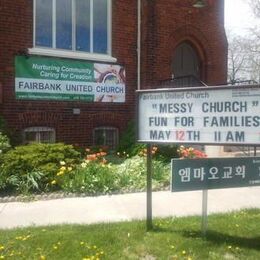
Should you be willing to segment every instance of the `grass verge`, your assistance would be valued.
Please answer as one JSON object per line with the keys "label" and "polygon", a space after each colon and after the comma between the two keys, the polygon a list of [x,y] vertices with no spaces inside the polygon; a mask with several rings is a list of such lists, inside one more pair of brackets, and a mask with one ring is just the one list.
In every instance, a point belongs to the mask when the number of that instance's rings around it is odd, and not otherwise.
{"label": "grass verge", "polygon": [[154,219],[154,230],[146,233],[145,222],[141,221],[107,224],[85,225],[66,225],[6,230],[0,230],[0,259],[73,259],[144,259],[148,260],[159,259],[232,259],[260,259],[260,209],[253,209],[225,214],[218,214],[209,216],[208,221],[208,230],[206,238],[201,235],[201,217],[194,217],[159,219]]}

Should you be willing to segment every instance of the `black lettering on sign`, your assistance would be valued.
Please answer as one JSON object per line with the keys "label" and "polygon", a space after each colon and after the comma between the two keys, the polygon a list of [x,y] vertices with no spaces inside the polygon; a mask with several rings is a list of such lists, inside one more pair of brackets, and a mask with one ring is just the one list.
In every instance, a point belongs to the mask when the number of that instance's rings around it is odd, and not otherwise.
{"label": "black lettering on sign", "polygon": [[169,140],[170,135],[170,131],[162,131],[150,130],[150,139],[153,140]]}
{"label": "black lettering on sign", "polygon": [[188,136],[188,140],[191,141],[200,141],[200,131],[187,131]]}
{"label": "black lettering on sign", "polygon": [[175,117],[174,120],[174,126],[189,127],[195,126],[194,125],[194,117]]}
{"label": "black lettering on sign", "polygon": [[243,130],[242,132],[236,131],[235,132],[229,131],[227,134],[226,138],[226,142],[245,142],[245,133]]}
{"label": "black lettering on sign", "polygon": [[166,117],[149,117],[149,126],[167,126],[168,124],[168,118]]}
{"label": "black lettering on sign", "polygon": [[215,131],[214,134],[214,141],[219,142],[221,141],[221,132],[219,131]]}
{"label": "black lettering on sign", "polygon": [[193,103],[165,103],[163,104],[159,104],[159,113],[191,113],[192,111]]}

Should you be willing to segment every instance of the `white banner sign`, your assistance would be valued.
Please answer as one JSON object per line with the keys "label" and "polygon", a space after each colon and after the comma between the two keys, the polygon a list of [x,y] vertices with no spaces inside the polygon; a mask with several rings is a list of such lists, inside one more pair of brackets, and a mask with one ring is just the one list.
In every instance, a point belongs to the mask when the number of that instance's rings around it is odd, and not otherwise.
{"label": "white banner sign", "polygon": [[20,56],[16,56],[15,61],[15,93],[17,99],[46,100],[74,101],[91,102],[106,102],[125,103],[125,69],[121,65],[115,64],[105,64],[82,61],[45,57],[32,56],[28,57]]}
{"label": "white banner sign", "polygon": [[150,143],[178,143],[201,144],[243,144],[260,145],[260,86],[255,86],[247,87],[238,86],[236,87],[218,87],[212,88],[208,87],[200,88],[178,89],[162,89],[138,91],[138,141]]}

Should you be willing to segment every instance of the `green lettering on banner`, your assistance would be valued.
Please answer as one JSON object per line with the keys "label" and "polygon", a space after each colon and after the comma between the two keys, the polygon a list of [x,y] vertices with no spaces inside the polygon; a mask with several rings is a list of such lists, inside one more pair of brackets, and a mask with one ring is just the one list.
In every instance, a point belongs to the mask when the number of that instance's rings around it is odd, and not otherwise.
{"label": "green lettering on banner", "polygon": [[73,101],[78,101],[93,102],[94,100],[94,95],[75,94],[53,93],[35,93],[23,92],[20,92],[16,93],[16,98],[19,99],[23,99],[40,100],[38,99],[45,100],[54,100]]}
{"label": "green lettering on banner", "polygon": [[94,82],[94,64],[89,62],[68,60],[56,58],[50,58],[31,56],[33,57],[15,56],[15,74],[16,78],[29,78],[34,79],[57,80],[75,81],[84,82]]}

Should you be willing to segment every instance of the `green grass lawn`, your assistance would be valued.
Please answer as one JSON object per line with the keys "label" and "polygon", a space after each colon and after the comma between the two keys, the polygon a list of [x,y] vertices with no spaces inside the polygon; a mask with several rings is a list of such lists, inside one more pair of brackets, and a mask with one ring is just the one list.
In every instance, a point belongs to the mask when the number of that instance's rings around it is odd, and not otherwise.
{"label": "green grass lawn", "polygon": [[146,225],[145,221],[139,221],[109,224],[85,225],[66,225],[7,230],[0,230],[0,259],[97,259],[141,259],[145,260],[162,259],[241,259],[252,259],[256,260],[260,259],[260,209],[253,209],[225,214],[211,215],[208,219],[208,230],[206,238],[201,235],[201,217],[194,217],[159,219],[153,221],[154,227],[154,231],[146,232]]}

